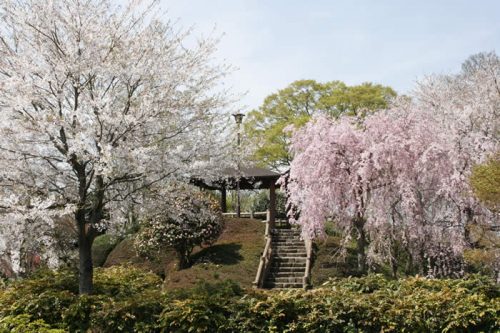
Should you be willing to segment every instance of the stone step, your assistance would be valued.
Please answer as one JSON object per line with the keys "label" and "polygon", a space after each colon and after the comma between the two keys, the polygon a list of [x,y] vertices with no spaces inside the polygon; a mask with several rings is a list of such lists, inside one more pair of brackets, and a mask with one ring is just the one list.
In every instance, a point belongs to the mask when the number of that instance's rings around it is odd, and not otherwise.
{"label": "stone step", "polygon": [[287,256],[285,257],[273,257],[273,262],[297,262],[304,263],[305,265],[306,259],[307,258],[292,256]]}
{"label": "stone step", "polygon": [[288,252],[282,253],[284,252],[278,253],[280,252],[274,252],[272,257],[281,259],[282,258],[288,258],[292,257],[299,258],[307,258],[307,254],[305,252],[303,253],[296,253],[298,252],[292,253]]}
{"label": "stone step", "polygon": [[287,289],[290,288],[302,288],[304,284],[300,283],[273,283],[271,282],[267,283],[267,281],[264,285],[265,288]]}
{"label": "stone step", "polygon": [[268,283],[300,283],[300,285],[303,281],[303,277],[275,277],[277,278],[268,277],[265,282]]}
{"label": "stone step", "polygon": [[299,273],[304,274],[305,270],[305,266],[301,267],[295,266],[278,266],[272,267],[271,265],[270,269],[269,274],[284,273]]}
{"label": "stone step", "polygon": [[287,272],[305,272],[305,266],[296,266],[286,265],[282,265],[280,266],[271,266],[270,269],[270,273]]}
{"label": "stone step", "polygon": [[305,249],[297,248],[278,248],[271,252],[274,254],[277,253],[289,253],[291,257],[292,256],[297,253],[299,254],[306,253],[306,251]]}
{"label": "stone step", "polygon": [[279,247],[274,250],[273,253],[290,253],[292,257],[294,253],[306,253],[306,250],[303,248],[285,248]]}
{"label": "stone step", "polygon": [[275,253],[276,251],[289,252],[306,252],[306,251],[305,247],[297,247],[299,246],[293,247],[288,246],[285,246],[281,247],[277,247]]}
{"label": "stone step", "polygon": [[280,278],[284,277],[291,278],[293,277],[300,278],[298,277],[302,278],[303,277],[305,272],[302,270],[300,271],[284,272],[280,271],[276,272],[269,272],[267,276],[269,278]]}
{"label": "stone step", "polygon": [[282,264],[286,263],[293,264],[306,264],[306,257],[272,257],[274,258],[270,261],[274,264]]}
{"label": "stone step", "polygon": [[286,246],[297,247],[305,247],[303,242],[282,241],[281,241],[279,242],[271,242],[273,248]]}
{"label": "stone step", "polygon": [[274,243],[273,245],[277,246],[274,248],[292,249],[305,249],[305,245],[301,242],[302,243]]}

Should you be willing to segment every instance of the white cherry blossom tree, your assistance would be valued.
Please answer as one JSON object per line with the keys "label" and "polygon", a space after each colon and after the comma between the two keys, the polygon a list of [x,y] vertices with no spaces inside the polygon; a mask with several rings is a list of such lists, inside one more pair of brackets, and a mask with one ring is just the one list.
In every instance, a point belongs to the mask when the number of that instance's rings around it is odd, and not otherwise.
{"label": "white cherry blossom tree", "polygon": [[[213,56],[216,46],[216,39],[193,37],[190,31],[181,31],[162,19],[156,2],[131,1],[121,8],[109,0],[60,0],[48,1],[26,0],[4,0],[0,6],[0,179],[0,204],[20,221],[50,220],[50,216],[68,212],[74,215],[78,236],[80,293],[91,293],[93,270],[91,247],[95,237],[111,227],[111,222],[119,219],[118,211],[131,202],[141,203],[140,190],[175,177],[208,176],[213,165],[221,165],[222,152],[221,121],[229,116],[220,112],[230,103],[230,94],[219,85],[230,68],[215,63]],[[2,223],[12,223],[13,219],[3,218]]]}

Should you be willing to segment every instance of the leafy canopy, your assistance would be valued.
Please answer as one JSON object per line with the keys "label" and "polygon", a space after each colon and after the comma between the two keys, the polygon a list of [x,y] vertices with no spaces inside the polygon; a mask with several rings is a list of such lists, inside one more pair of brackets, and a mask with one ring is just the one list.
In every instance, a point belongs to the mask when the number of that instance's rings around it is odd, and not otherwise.
{"label": "leafy canopy", "polygon": [[366,83],[355,86],[349,86],[340,81],[335,81],[320,83],[313,80],[299,80],[273,94],[269,95],[258,109],[251,111],[245,124],[245,133],[256,146],[253,158],[261,164],[276,169],[290,164],[291,158],[288,149],[290,135],[284,131],[286,127],[292,125],[297,128],[307,123],[314,114],[326,114],[336,118],[342,114],[364,117],[367,113],[386,108],[390,99],[397,95],[392,88],[378,84]]}

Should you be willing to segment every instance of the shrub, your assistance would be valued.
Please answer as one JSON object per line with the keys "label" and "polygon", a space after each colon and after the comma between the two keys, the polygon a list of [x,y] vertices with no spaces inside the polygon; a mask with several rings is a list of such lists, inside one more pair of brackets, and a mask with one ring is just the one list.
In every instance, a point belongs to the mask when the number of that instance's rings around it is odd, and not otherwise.
{"label": "shrub", "polygon": [[73,271],[41,271],[28,279],[15,282],[11,286],[0,292],[0,318],[6,318],[7,324],[11,326],[19,322],[20,332],[24,332],[24,322],[42,323],[48,325],[52,328],[59,328],[75,332],[85,332],[90,328],[99,332],[153,332],[156,325],[157,317],[163,309],[163,297],[160,291],[162,281],[159,277],[130,266],[117,266],[107,269],[96,269],[94,277],[96,295],[78,296],[78,288]]}
{"label": "shrub", "polygon": [[33,321],[29,315],[23,314],[22,315],[1,317],[0,320],[0,333],[64,333],[65,330],[52,328],[42,320],[38,319]]}
{"label": "shrub", "polygon": [[399,280],[388,280],[379,275],[371,275],[359,278],[331,279],[324,287],[308,291],[299,290],[277,291],[256,290],[244,292],[235,282],[227,281],[212,284],[201,282],[193,288],[174,291],[165,294],[160,292],[160,278],[131,266],[95,270],[96,291],[100,294],[77,296],[77,287],[68,283],[72,272],[45,272],[27,280],[15,282],[0,292],[0,332],[90,332],[277,332],[441,332],[497,332],[500,327],[500,293],[498,285],[484,276],[472,275],[467,279],[441,280],[416,277]]}
{"label": "shrub", "polygon": [[163,332],[190,332],[195,330],[197,332],[212,332],[223,331],[227,327],[228,319],[232,313],[232,307],[235,302],[235,298],[242,295],[243,291],[235,282],[227,281],[211,284],[204,282],[200,282],[193,288],[178,291],[170,297],[172,301],[167,303],[159,319],[159,323]]}
{"label": "shrub", "polygon": [[95,267],[101,267],[105,262],[109,254],[121,239],[117,237],[110,235],[104,234],[96,237],[92,246],[92,259]]}
{"label": "shrub", "polygon": [[223,229],[223,219],[217,202],[208,197],[198,190],[188,186],[179,186],[174,189],[175,195],[169,198],[167,195],[167,203],[154,214],[145,220],[139,233],[136,242],[136,248],[139,254],[147,255],[154,251],[159,251],[168,247],[175,249],[179,259],[179,269],[186,268],[190,265],[190,256],[195,246],[212,244],[219,236]]}

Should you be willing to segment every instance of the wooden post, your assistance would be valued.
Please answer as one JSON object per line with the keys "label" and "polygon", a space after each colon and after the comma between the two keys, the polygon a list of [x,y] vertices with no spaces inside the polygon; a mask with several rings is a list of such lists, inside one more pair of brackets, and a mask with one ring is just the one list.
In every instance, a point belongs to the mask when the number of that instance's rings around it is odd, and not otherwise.
{"label": "wooden post", "polygon": [[225,186],[223,187],[222,187],[220,191],[221,191],[220,206],[223,214],[227,212],[227,205],[226,194],[226,190]]}
{"label": "wooden post", "polygon": [[271,182],[270,188],[269,205],[269,213],[270,211],[269,221],[270,227],[273,228],[275,227],[276,207],[276,194],[275,183]]}
{"label": "wooden post", "polygon": [[238,177],[236,193],[237,197],[236,208],[236,217],[239,218],[241,217],[241,205],[240,188],[240,181]]}

